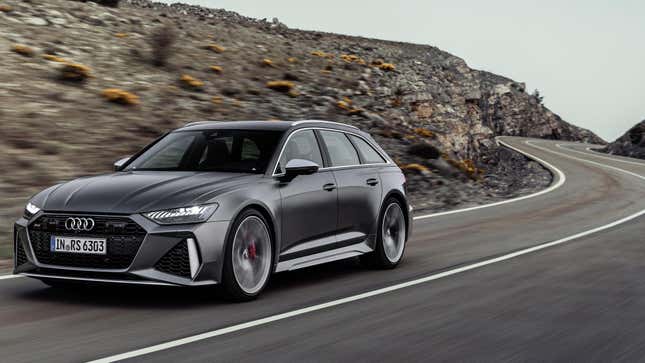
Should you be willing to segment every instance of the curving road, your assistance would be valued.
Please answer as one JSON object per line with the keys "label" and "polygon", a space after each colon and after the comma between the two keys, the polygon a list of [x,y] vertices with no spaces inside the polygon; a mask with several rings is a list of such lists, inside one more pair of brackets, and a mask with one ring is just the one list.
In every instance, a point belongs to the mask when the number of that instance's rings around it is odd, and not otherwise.
{"label": "curving road", "polygon": [[482,208],[417,217],[403,265],[392,271],[365,271],[351,260],[275,276],[262,299],[247,304],[230,304],[211,297],[211,289],[188,290],[172,288],[117,288],[66,293],[46,288],[41,283],[24,278],[0,278],[0,362],[117,360],[150,361],[398,361],[402,360],[501,361],[511,360],[576,361],[641,360],[645,353],[645,222],[645,162],[600,154],[587,150],[591,145],[503,137],[503,142],[552,166],[556,177],[551,188],[534,196]]}

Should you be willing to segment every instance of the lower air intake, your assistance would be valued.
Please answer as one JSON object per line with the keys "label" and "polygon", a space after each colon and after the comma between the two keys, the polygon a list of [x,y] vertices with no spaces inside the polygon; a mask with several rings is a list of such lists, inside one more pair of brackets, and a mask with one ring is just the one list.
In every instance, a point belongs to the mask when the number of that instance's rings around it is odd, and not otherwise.
{"label": "lower air intake", "polygon": [[191,278],[191,272],[189,254],[187,240],[183,240],[179,243],[168,252],[156,263],[155,267],[158,271],[182,277],[187,278]]}
{"label": "lower air intake", "polygon": [[17,237],[15,240],[15,267],[16,267],[20,266],[28,262],[28,260],[22,243],[23,239],[24,233],[17,233]]}

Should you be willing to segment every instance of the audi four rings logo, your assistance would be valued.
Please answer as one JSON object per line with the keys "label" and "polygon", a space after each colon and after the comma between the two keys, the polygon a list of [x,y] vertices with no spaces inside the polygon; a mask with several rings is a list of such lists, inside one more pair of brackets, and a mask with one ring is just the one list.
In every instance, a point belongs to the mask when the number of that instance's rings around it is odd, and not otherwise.
{"label": "audi four rings logo", "polygon": [[67,230],[80,231],[89,231],[93,229],[95,225],[95,221],[91,218],[77,217],[69,217],[65,222],[65,226]]}

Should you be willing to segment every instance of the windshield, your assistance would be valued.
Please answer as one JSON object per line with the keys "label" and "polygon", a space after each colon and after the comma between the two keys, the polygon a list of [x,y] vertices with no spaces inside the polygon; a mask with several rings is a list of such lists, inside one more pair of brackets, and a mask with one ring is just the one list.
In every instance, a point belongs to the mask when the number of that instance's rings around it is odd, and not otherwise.
{"label": "windshield", "polygon": [[282,135],[283,131],[249,130],[203,130],[171,133],[162,139],[140,155],[128,165],[125,171],[138,170],[188,171],[213,171],[251,173],[264,173]]}

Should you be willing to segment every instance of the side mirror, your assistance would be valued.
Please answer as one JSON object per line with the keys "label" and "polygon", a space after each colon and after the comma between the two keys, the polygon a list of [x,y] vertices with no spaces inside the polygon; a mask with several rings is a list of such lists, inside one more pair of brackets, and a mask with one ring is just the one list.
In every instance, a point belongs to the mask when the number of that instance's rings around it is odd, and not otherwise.
{"label": "side mirror", "polygon": [[317,172],[320,167],[314,162],[309,160],[299,159],[293,159],[286,163],[285,170],[285,176],[290,179],[292,179],[299,175],[309,175]]}
{"label": "side mirror", "polygon": [[115,162],[114,161],[113,168],[114,166],[114,171],[120,171],[123,167],[130,159],[130,157],[126,157],[121,159],[120,159]]}

